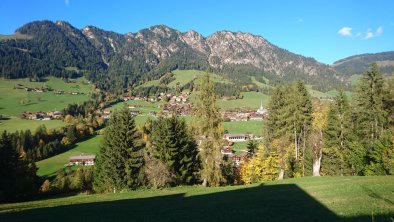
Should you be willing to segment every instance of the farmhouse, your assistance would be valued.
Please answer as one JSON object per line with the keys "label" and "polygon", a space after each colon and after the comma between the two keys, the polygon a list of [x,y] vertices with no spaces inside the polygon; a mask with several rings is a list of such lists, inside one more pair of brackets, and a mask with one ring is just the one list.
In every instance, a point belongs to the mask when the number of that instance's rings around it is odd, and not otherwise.
{"label": "farmhouse", "polygon": [[222,155],[233,155],[234,152],[232,148],[228,146],[224,146],[221,150]]}
{"label": "farmhouse", "polygon": [[95,157],[97,156],[93,155],[81,155],[79,156],[73,156],[69,157],[69,164],[67,165],[84,165],[89,166],[94,165]]}
{"label": "farmhouse", "polygon": [[253,135],[249,134],[224,134],[224,139],[225,139],[231,142],[238,142],[245,141],[249,140],[253,138]]}

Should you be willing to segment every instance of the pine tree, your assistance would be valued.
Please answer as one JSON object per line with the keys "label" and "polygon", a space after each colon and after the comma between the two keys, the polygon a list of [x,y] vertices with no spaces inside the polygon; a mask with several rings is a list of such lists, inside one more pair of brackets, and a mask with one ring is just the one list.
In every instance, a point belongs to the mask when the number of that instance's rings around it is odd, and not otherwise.
{"label": "pine tree", "polygon": [[105,132],[102,146],[97,157],[95,174],[94,175],[94,181],[95,189],[102,192],[109,191],[115,192],[125,188],[134,188],[138,186],[141,181],[140,169],[143,163],[141,148],[142,149],[135,127],[134,117],[129,113],[128,108],[124,107],[119,111],[115,111],[111,117],[109,124]]}
{"label": "pine tree", "polygon": [[255,153],[258,147],[258,143],[254,140],[250,140],[247,144],[247,148],[246,146],[247,151],[247,155],[250,157],[252,157]]}
{"label": "pine tree", "polygon": [[356,93],[357,117],[358,117],[357,126],[359,134],[359,137],[364,144],[368,150],[372,149],[376,139],[379,139],[384,130],[387,126],[386,112],[383,105],[384,91],[383,87],[384,83],[383,75],[378,71],[378,67],[376,63],[373,63],[370,68],[366,71],[361,79]]}
{"label": "pine tree", "polygon": [[330,109],[328,115],[327,124],[324,130],[324,141],[325,145],[324,152],[324,158],[322,164],[322,171],[327,175],[352,175],[357,174],[360,172],[359,168],[365,157],[365,152],[360,152],[357,139],[354,134],[354,125],[352,119],[353,114],[347,98],[343,90],[340,90],[338,95],[335,100],[335,102]]}
{"label": "pine tree", "polygon": [[[306,140],[311,129],[312,117],[312,101],[304,83],[299,81],[289,86],[279,86],[272,91],[271,99],[268,108],[270,112],[267,121],[266,130],[268,134],[268,141],[271,142],[275,139],[284,139],[291,143],[295,143],[294,150],[294,159],[297,163],[301,159],[302,172],[304,172],[305,160],[305,154]],[[294,163],[294,166],[299,164]]]}
{"label": "pine tree", "polygon": [[207,72],[202,78],[201,83],[199,86],[199,93],[194,111],[196,116],[198,129],[198,139],[201,139],[201,144],[199,145],[200,153],[199,153],[202,165],[201,176],[203,180],[203,185],[218,186],[223,179],[221,168],[222,156],[220,150],[222,146],[222,139],[224,130],[222,118],[216,105],[216,95],[214,89],[214,85]]}
{"label": "pine tree", "polygon": [[180,183],[185,184],[189,184],[195,181],[196,177],[196,172],[199,168],[197,145],[190,132],[189,133],[184,119],[179,119],[175,115],[170,118],[160,118],[157,120],[152,122],[151,149],[153,158],[163,161],[173,173],[177,176]]}
{"label": "pine tree", "polygon": [[38,192],[38,178],[36,174],[37,170],[35,163],[28,159],[25,152],[19,153],[12,145],[11,136],[4,130],[0,138],[0,201],[20,199],[32,194]]}

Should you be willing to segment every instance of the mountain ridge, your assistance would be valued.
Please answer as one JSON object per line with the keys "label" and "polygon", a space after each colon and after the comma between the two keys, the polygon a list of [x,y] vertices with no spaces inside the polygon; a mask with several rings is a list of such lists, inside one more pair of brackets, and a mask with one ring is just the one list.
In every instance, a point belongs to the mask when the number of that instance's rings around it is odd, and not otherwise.
{"label": "mountain ridge", "polygon": [[[90,25],[80,29],[73,27],[70,23],[60,20],[55,22],[49,21],[40,21],[30,22],[15,31],[33,38],[28,40],[13,39],[0,41],[0,54],[6,58],[0,58],[1,76],[8,78],[28,77],[34,73],[39,76],[43,76],[52,74],[60,76],[65,75],[64,67],[74,67],[92,72],[87,78],[97,79],[104,83],[99,83],[102,87],[112,81],[118,82],[118,88],[124,80],[123,88],[134,85],[143,80],[158,79],[167,72],[177,69],[188,69],[207,70],[226,74],[241,84],[251,84],[250,76],[264,77],[276,82],[287,82],[301,79],[312,85],[324,87],[342,84],[343,80],[340,74],[328,65],[319,62],[312,58],[292,53],[273,44],[261,36],[239,31],[235,32],[224,30],[216,32],[206,37],[193,30],[182,32],[162,24],[124,34],[104,30]],[[21,62],[34,67],[30,69],[19,67]],[[14,54],[21,54],[20,59]],[[51,68],[46,67],[44,63]]]}

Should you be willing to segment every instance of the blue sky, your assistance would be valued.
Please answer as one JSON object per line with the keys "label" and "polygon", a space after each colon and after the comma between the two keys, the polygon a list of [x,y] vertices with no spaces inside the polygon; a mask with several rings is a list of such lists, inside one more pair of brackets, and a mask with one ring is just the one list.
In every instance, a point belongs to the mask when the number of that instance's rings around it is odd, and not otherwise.
{"label": "blue sky", "polygon": [[141,29],[158,24],[164,24],[184,32],[192,28],[205,36],[220,30],[226,30],[248,32],[262,36],[275,45],[295,53],[314,58],[321,62],[329,64],[339,59],[356,54],[365,53],[370,53],[394,50],[394,0],[315,0],[293,1],[289,0],[255,1],[251,0],[229,1],[210,0],[192,1],[137,0],[131,1],[97,0],[0,0],[0,34],[11,34],[19,27],[26,23],[36,20],[64,20],[69,22],[77,28],[82,28],[87,25],[92,25],[119,33],[136,32]]}

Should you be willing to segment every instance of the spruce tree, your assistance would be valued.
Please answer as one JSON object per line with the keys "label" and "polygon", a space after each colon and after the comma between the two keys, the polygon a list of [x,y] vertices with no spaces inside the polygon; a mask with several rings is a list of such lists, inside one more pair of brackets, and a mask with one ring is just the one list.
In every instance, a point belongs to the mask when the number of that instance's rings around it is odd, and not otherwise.
{"label": "spruce tree", "polygon": [[188,131],[186,123],[184,119],[179,119],[174,115],[170,118],[160,118],[157,120],[152,122],[151,148],[152,156],[164,162],[168,167],[177,177],[180,183],[185,184],[189,184],[196,180],[196,176],[195,175],[199,168],[199,161],[197,155],[198,154],[197,145],[190,132]]}
{"label": "spruce tree", "polygon": [[20,199],[33,194],[38,191],[38,178],[36,174],[37,169],[34,162],[31,161],[23,151],[19,152],[12,146],[12,140],[10,135],[4,130],[0,138],[0,201]]}
{"label": "spruce tree", "polygon": [[386,110],[385,112],[383,104],[384,92],[384,82],[383,75],[379,72],[377,64],[373,63],[369,69],[365,72],[360,81],[358,87],[356,94],[357,116],[357,126],[359,134],[359,137],[368,150],[372,149],[373,146],[376,139],[379,139],[387,125]]}
{"label": "spruce tree", "polygon": [[115,111],[110,118],[109,124],[105,131],[103,142],[96,160],[96,168],[94,176],[94,183],[96,191],[105,192],[111,191],[115,192],[125,188],[134,188],[138,186],[140,182],[140,169],[143,163],[142,155],[141,151],[142,147],[139,140],[135,126],[134,118],[126,107],[124,107],[119,111]]}
{"label": "spruce tree", "polygon": [[220,151],[224,140],[222,139],[224,130],[223,122],[217,106],[216,105],[216,95],[214,89],[214,85],[207,72],[202,78],[199,88],[199,94],[195,106],[195,110],[194,110],[197,121],[198,134],[197,132],[198,139],[202,141],[199,146],[200,151],[199,155],[200,155],[202,165],[201,176],[203,180],[203,186],[219,186],[223,179],[221,168],[222,156]]}

